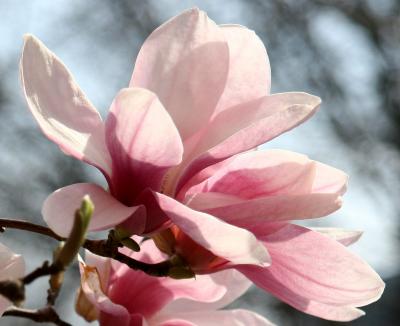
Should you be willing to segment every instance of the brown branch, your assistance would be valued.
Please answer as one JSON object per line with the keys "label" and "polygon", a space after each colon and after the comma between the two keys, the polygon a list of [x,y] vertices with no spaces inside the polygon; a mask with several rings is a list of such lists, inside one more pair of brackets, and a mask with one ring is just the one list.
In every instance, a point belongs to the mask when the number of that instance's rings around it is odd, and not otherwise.
{"label": "brown branch", "polygon": [[49,281],[49,288],[47,292],[47,305],[54,305],[57,298],[61,289],[64,279],[64,271],[60,271],[56,273],[51,275]]}
{"label": "brown branch", "polygon": [[55,274],[63,270],[62,266],[58,266],[58,265],[54,263],[50,265],[48,261],[45,261],[42,266],[36,269],[24,277],[23,276],[22,280],[25,285],[31,283],[38,278],[44,276]]}
{"label": "brown branch", "polygon": [[47,227],[32,223],[23,220],[19,220],[0,218],[0,228],[3,228],[2,232],[4,232],[4,228],[10,228],[24,230],[44,235],[51,237],[59,241],[61,241],[66,240],[62,237],[61,237],[48,228]]}
{"label": "brown branch", "polygon": [[123,254],[118,251],[118,247],[114,247],[110,246],[108,240],[86,240],[83,246],[86,249],[97,255],[105,257],[112,258],[128,266],[132,269],[136,270],[140,270],[144,272],[149,275],[154,276],[160,277],[169,276],[169,271],[173,266],[170,260],[168,260],[155,264],[151,264],[139,261],[132,258]]}
{"label": "brown branch", "polygon": [[39,309],[34,310],[30,309],[26,309],[14,307],[9,308],[4,312],[3,316],[10,316],[26,318],[39,323],[45,322],[49,322],[59,326],[72,326],[72,325],[62,320],[61,319],[55,310],[52,306],[46,306],[46,307]]}
{"label": "brown branch", "polygon": [[[181,261],[175,261],[171,259],[159,263],[153,264],[145,263],[134,259],[119,252],[118,249],[121,245],[117,245],[108,239],[106,240],[92,240],[88,239],[84,242],[83,247],[88,250],[97,255],[114,259],[126,265],[135,270],[140,270],[151,276],[162,277],[168,276],[179,277],[176,272],[180,273],[184,272],[181,278],[189,278],[192,273],[188,267],[184,267]],[[60,241],[64,241],[66,239],[57,235],[49,228],[20,220],[0,219],[0,227],[6,227],[24,230],[37,233],[48,236]],[[44,275],[48,275],[57,272],[53,270],[54,266],[50,265],[51,266],[43,266],[38,270],[33,272],[35,274],[27,279],[28,282],[32,277],[36,278]]]}

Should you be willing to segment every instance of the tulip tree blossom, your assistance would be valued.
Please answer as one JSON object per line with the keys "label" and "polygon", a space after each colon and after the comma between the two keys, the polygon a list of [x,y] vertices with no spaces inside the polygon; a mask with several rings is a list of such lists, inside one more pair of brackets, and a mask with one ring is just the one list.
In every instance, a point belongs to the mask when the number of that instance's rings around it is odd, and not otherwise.
{"label": "tulip tree blossom", "polygon": [[321,104],[318,97],[300,92],[270,94],[270,67],[265,47],[255,33],[242,26],[234,25],[217,25],[202,11],[191,9],[173,18],[155,30],[146,40],[137,57],[130,84],[116,95],[105,122],[83,93],[64,64],[34,36],[26,35],[21,62],[21,80],[29,107],[44,134],[59,146],[63,152],[98,168],[108,181],[108,190],[91,183],[74,184],[57,190],[46,199],[42,211],[45,221],[59,235],[66,236],[71,228],[74,212],[84,194],[89,194],[96,208],[88,229],[95,231],[117,227],[134,234],[151,236],[160,250],[169,255],[180,255],[196,274],[214,273],[226,269],[235,268],[260,287],[300,310],[327,319],[347,321],[358,317],[363,313],[355,308],[377,300],[383,291],[383,281],[365,262],[347,250],[337,237],[295,225],[290,221],[322,217],[340,208],[348,177],[341,171],[310,159],[303,155],[283,150],[254,151],[256,147],[299,125],[313,115]]}
{"label": "tulip tree blossom", "polygon": [[[0,281],[7,281],[20,278],[24,276],[25,270],[25,265],[24,260],[21,255],[18,255],[14,253],[7,247],[0,243]],[[14,304],[8,299],[1,295],[0,296],[0,317],[4,312],[5,310]]]}
{"label": "tulip tree blossom", "polygon": [[[169,278],[154,278],[140,271],[135,271],[123,264],[86,252],[86,261],[80,260],[81,284],[76,303],[77,311],[89,321],[98,319],[101,326],[139,326],[143,325],[154,326],[180,325],[184,326],[195,325],[203,326],[222,325],[244,325],[273,326],[270,322],[261,316],[250,311],[241,309],[229,310],[219,310],[240,296],[248,289],[251,283],[239,273],[233,270],[224,271],[210,275],[197,276],[196,279],[176,280]],[[132,257],[148,262],[158,262],[164,258],[151,241],[145,241],[142,246],[140,253],[130,253]],[[122,249],[128,254],[128,250]]]}

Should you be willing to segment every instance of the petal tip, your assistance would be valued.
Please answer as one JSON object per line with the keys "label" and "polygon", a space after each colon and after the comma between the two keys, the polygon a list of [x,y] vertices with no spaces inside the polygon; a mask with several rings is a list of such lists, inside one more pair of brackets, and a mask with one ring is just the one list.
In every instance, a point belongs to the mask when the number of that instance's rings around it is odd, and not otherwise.
{"label": "petal tip", "polygon": [[25,44],[29,42],[37,42],[39,41],[34,35],[30,33],[27,33],[23,35],[23,39],[24,43]]}

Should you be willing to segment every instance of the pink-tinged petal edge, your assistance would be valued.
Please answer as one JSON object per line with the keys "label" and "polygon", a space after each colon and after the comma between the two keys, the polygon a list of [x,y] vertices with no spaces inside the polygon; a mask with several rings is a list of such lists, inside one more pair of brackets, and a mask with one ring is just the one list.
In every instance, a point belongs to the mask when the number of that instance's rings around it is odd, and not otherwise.
{"label": "pink-tinged petal edge", "polygon": [[228,72],[229,58],[229,50],[223,33],[220,27],[207,17],[206,13],[194,7],[171,19],[156,29],[145,41],[137,57],[131,81],[129,87],[142,87],[150,90],[157,94],[163,104],[172,117],[180,133],[183,140],[185,140],[201,128],[208,122],[224,89]]}
{"label": "pink-tinged petal edge", "polygon": [[75,184],[59,189],[48,196],[43,205],[42,210],[42,215],[48,226],[57,234],[64,237],[68,236],[72,228],[75,212],[81,205],[82,199],[85,195],[89,195],[95,207],[94,212],[89,225],[89,231],[96,231],[105,230],[118,225],[129,218],[137,220],[138,229],[135,230],[134,223],[129,223],[132,227],[132,232],[140,233],[144,224],[143,219],[146,219],[145,206],[128,207],[122,204],[114,198],[100,186],[94,184],[84,183]]}
{"label": "pink-tinged petal edge", "polygon": [[349,246],[354,243],[358,241],[361,237],[363,233],[363,231],[359,230],[352,230],[339,228],[329,227],[314,227],[309,229],[320,233],[327,236],[332,239],[337,241],[345,246]]}
{"label": "pink-tinged petal edge", "polygon": [[219,25],[229,46],[229,67],[228,76],[224,91],[218,103],[214,116],[222,111],[233,107],[239,104],[260,98],[269,94],[271,81],[271,74],[268,56],[263,43],[257,35],[251,30],[243,26],[237,25]]}
{"label": "pink-tinged petal edge", "polygon": [[60,147],[63,152],[97,167],[108,177],[111,173],[111,161],[105,142],[104,124],[99,114],[83,93],[68,70],[57,56],[44,46],[44,44],[32,35],[25,35],[24,44],[20,65],[20,73],[23,90],[30,110],[45,135]]}
{"label": "pink-tinged petal edge", "polygon": [[107,145],[112,157],[111,193],[122,202],[129,206],[133,204],[138,194],[144,189],[148,187],[159,191],[165,172],[171,167],[177,165],[181,162],[183,153],[183,146],[178,132],[171,118],[155,94],[145,89],[137,88],[128,88],[120,91],[113,102],[106,123]]}
{"label": "pink-tinged petal edge", "polygon": [[175,224],[194,241],[217,256],[223,258],[235,264],[252,264],[264,266],[269,265],[270,261],[268,253],[264,246],[260,244],[254,235],[246,230],[226,223],[211,215],[193,210],[186,206],[169,197],[159,193],[152,192],[148,194],[154,196],[155,205],[159,205],[161,209],[170,219]]}
{"label": "pink-tinged petal edge", "polygon": [[328,320],[347,321],[352,320],[364,314],[357,307],[366,305],[379,299],[384,289],[384,283],[368,264],[350,252],[341,244],[319,233],[296,225],[291,224],[262,239],[272,257],[272,265],[266,269],[255,266],[237,266],[236,268],[261,288],[269,292],[299,310]]}
{"label": "pink-tinged petal edge", "polygon": [[0,243],[0,281],[9,279],[13,279],[23,277],[25,273],[25,264],[24,260],[22,256],[13,252],[6,246]]}

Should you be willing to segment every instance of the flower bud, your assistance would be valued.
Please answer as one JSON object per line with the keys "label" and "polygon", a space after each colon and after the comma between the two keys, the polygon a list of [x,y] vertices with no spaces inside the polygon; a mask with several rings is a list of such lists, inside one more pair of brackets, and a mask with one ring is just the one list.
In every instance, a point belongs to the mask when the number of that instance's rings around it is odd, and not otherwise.
{"label": "flower bud", "polygon": [[70,234],[64,245],[60,251],[54,263],[62,269],[69,265],[75,258],[80,248],[85,240],[86,235],[90,220],[94,210],[94,206],[89,196],[87,195],[83,197],[82,203],[80,208],[76,211],[75,216],[74,224]]}

